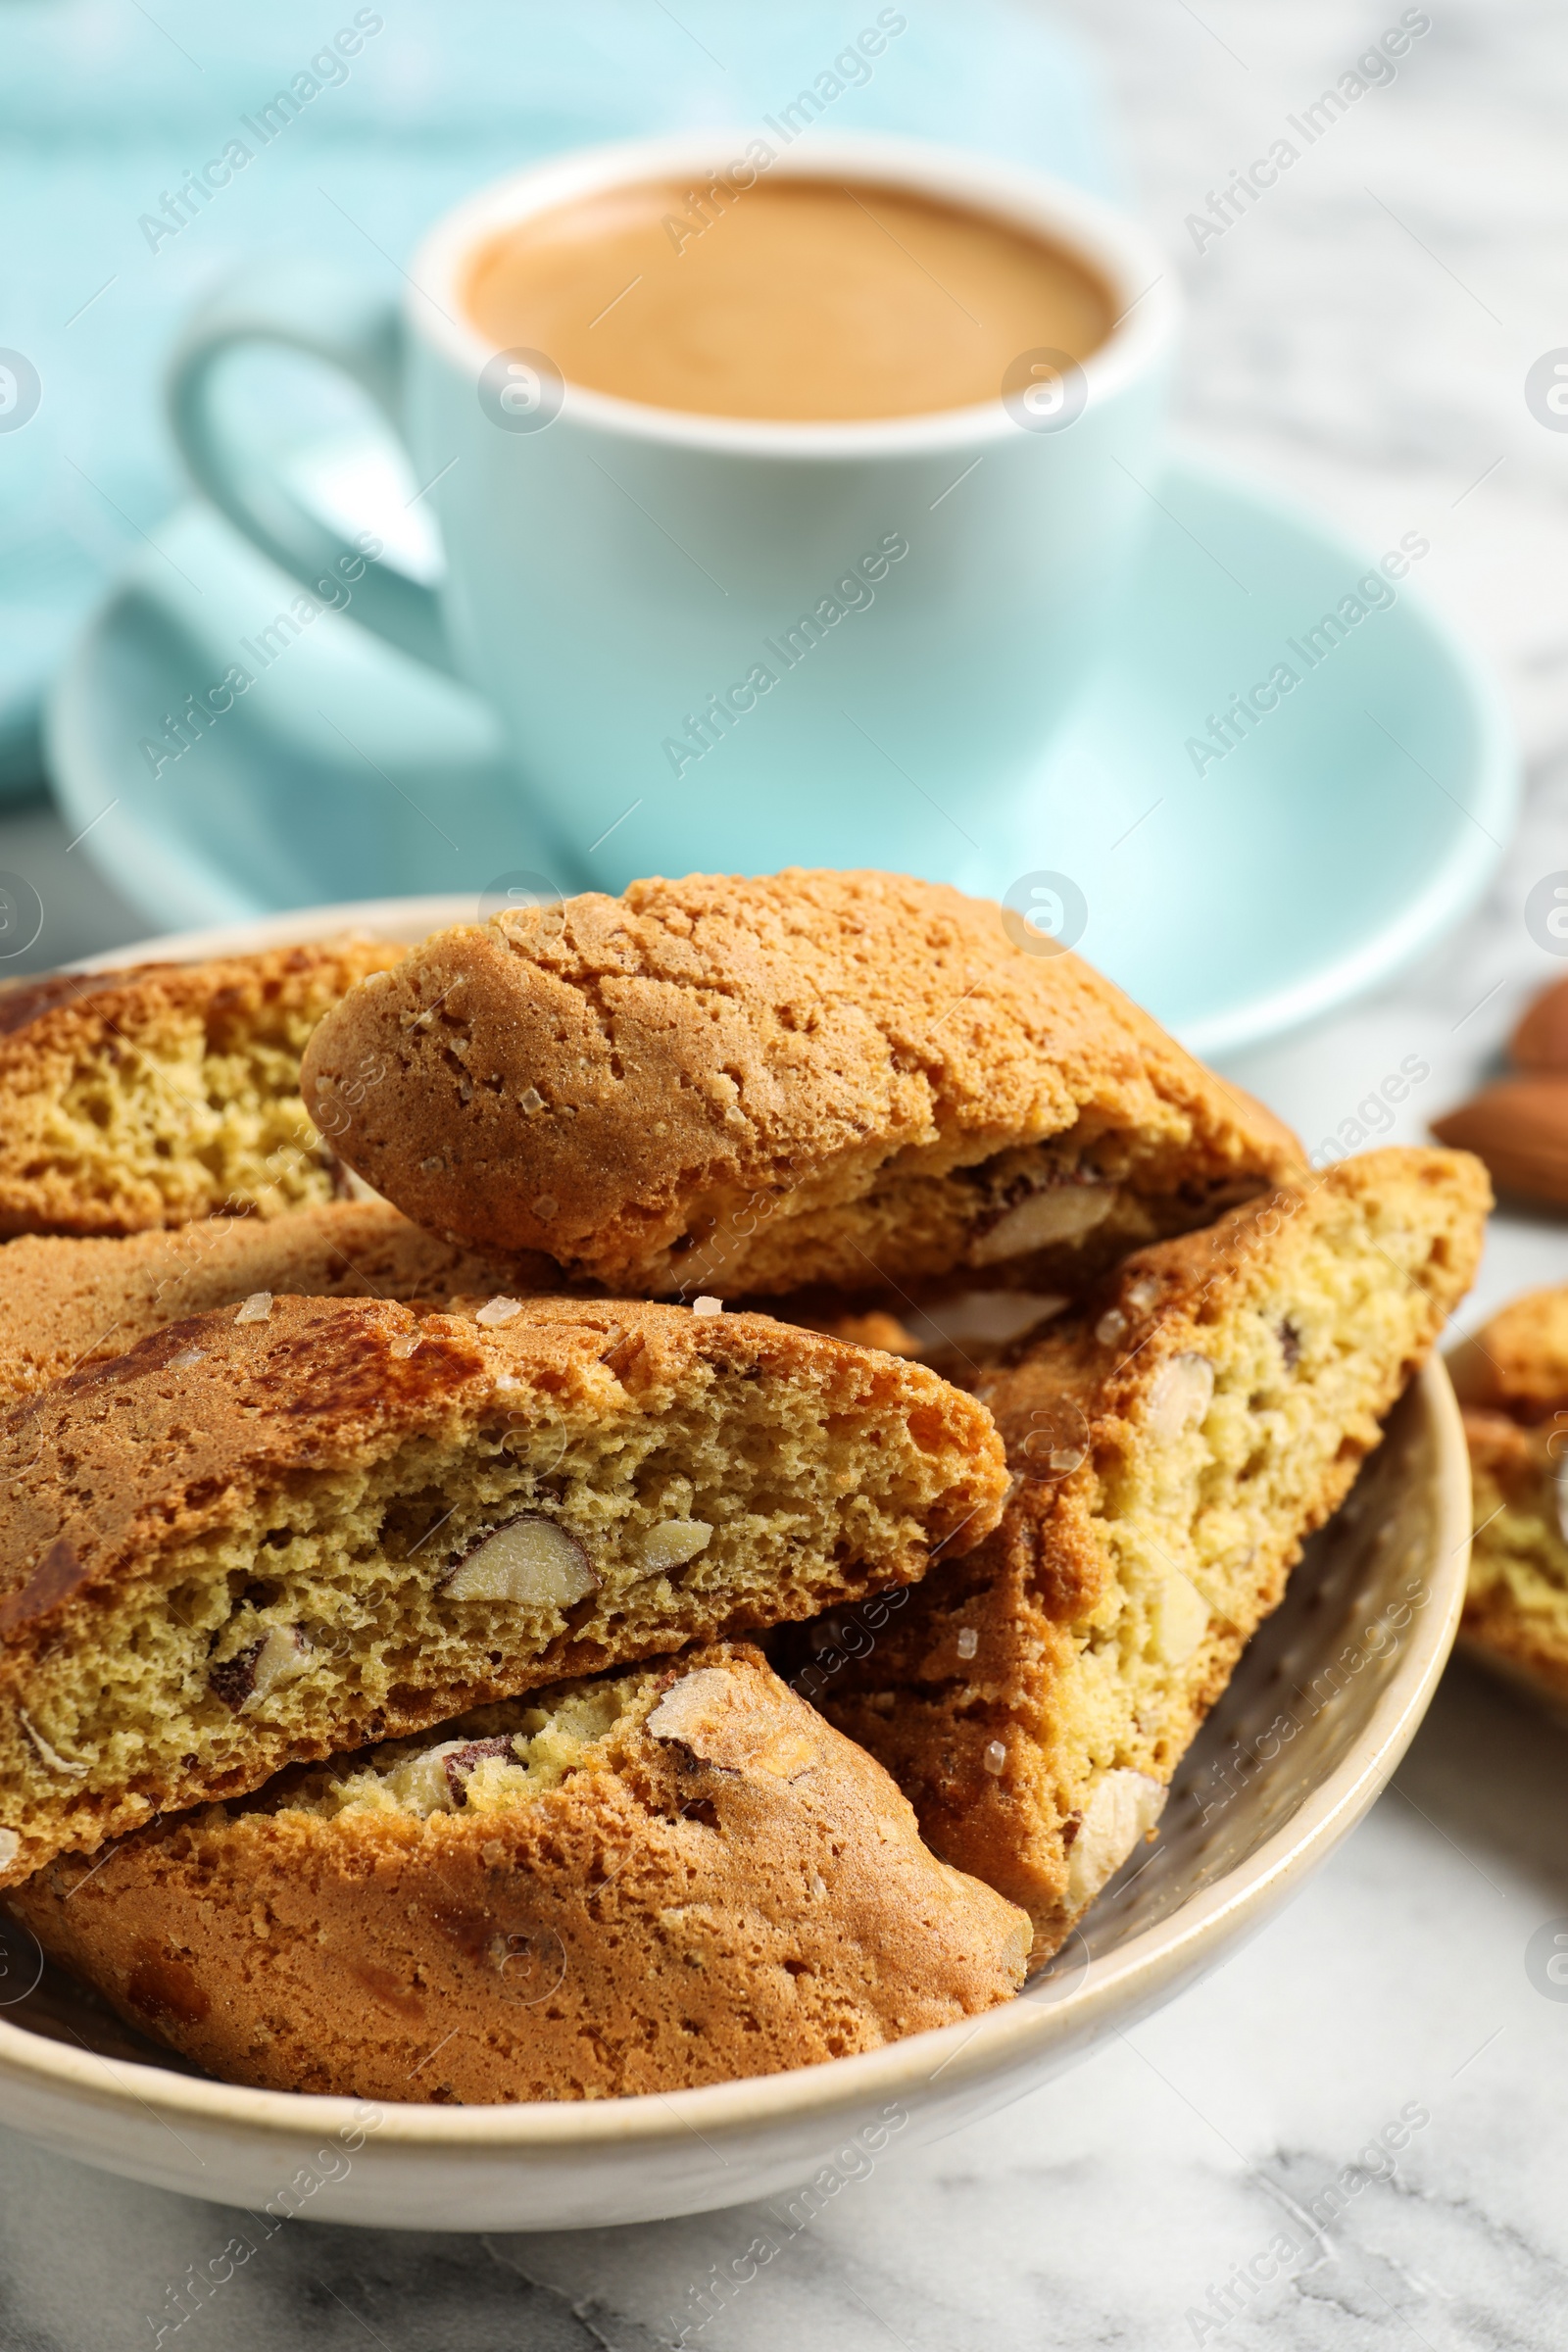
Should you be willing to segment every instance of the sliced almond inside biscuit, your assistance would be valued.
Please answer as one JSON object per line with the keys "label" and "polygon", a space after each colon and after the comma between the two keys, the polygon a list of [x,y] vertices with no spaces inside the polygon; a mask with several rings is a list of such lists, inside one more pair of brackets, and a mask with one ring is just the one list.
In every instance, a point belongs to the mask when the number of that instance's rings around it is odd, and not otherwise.
{"label": "sliced almond inside biscuit", "polygon": [[1171,1570],[1157,1595],[1152,1614],[1152,1646],[1155,1657],[1165,1664],[1182,1664],[1197,1650],[1208,1629],[1210,1610],[1207,1602],[1189,1578],[1179,1570]]}
{"label": "sliced almond inside biscuit", "polygon": [[759,1704],[757,1690],[750,1681],[719,1667],[702,1667],[678,1680],[647,1717],[647,1730],[655,1739],[678,1740],[701,1760],[727,1771],[758,1773],[788,1782],[800,1778],[820,1760],[822,1742],[815,1736],[806,1710],[795,1701],[787,1710]]}
{"label": "sliced almond inside biscuit", "polygon": [[711,1524],[701,1520],[672,1519],[653,1528],[643,1542],[642,1556],[648,1574],[685,1565],[708,1547],[713,1532]]}
{"label": "sliced almond inside biscuit", "polygon": [[1207,1357],[1189,1350],[1171,1357],[1157,1372],[1151,1391],[1148,1428],[1155,1443],[1170,1444],[1202,1420],[1212,1398],[1215,1382],[1214,1366]]}
{"label": "sliced almond inside biscuit", "polygon": [[599,1588],[584,1545],[556,1522],[535,1514],[521,1514],[491,1531],[470,1550],[445,1584],[445,1595],[462,1600],[505,1600],[520,1606],[565,1608]]}
{"label": "sliced almond inside biscuit", "polygon": [[969,1260],[976,1265],[986,1265],[1057,1243],[1078,1241],[1103,1221],[1116,1201],[1116,1189],[1110,1186],[1064,1184],[1038,1191],[1010,1209],[969,1247]]}
{"label": "sliced almond inside biscuit", "polygon": [[1095,1792],[1070,1851],[1067,1903],[1076,1909],[1099,1892],[1159,1818],[1166,1799],[1166,1788],[1149,1776],[1126,1768],[1108,1772]]}

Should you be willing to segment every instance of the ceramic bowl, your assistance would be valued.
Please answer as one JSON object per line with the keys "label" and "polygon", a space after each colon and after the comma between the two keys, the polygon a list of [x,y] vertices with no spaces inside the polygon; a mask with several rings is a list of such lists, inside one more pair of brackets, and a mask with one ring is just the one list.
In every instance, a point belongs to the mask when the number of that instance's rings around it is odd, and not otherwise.
{"label": "ceramic bowl", "polygon": [[[160,2186],[270,2215],[416,2229],[543,2230],[665,2218],[771,2196],[818,2177],[817,2201],[899,2134],[914,2142],[943,2134],[1017,2099],[1215,1966],[1259,1927],[1352,1830],[1396,1769],[1425,1710],[1451,1645],[1463,1596],[1469,1546],[1469,1468],[1453,1389],[1437,1362],[1410,1387],[1342,1511],[1317,1537],[1178,1773],[1157,1838],[1134,1855],[1053,1964],[1006,2008],[875,2051],[802,2070],[683,2092],[583,2103],[451,2107],[275,2093],[217,2083],[138,2038],[72,1981],[45,1967],[22,1930],[8,1929],[0,1956],[0,2109],[9,2125],[76,2159]],[[356,923],[405,938],[472,911],[472,903],[426,899],[322,909],[151,944],[161,956],[248,949]]]}

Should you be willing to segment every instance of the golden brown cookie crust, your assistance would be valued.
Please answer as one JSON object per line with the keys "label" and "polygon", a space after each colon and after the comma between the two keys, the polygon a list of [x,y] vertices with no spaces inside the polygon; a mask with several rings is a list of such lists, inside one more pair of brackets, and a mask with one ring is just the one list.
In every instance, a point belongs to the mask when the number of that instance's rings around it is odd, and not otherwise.
{"label": "golden brown cookie crust", "polygon": [[1568,1406],[1568,1286],[1552,1286],[1525,1293],[1498,1311],[1478,1333],[1455,1348],[1448,1360],[1456,1390],[1463,1403],[1507,1413],[1522,1422],[1540,1421]]}
{"label": "golden brown cookie crust", "polygon": [[1508,1303],[1448,1358],[1461,1399],[1472,1469],[1474,1538],[1460,1639],[1465,1650],[1558,1709],[1568,1706],[1568,1285],[1535,1290]]}
{"label": "golden brown cookie crust", "polygon": [[[0,1824],[7,1831],[0,1882],[174,1807],[254,1788],[290,1759],[327,1755],[543,1683],[787,1618],[923,1574],[937,1549],[962,1550],[997,1522],[1007,1474],[986,1410],[927,1369],[753,1315],[709,1315],[642,1302],[504,1298],[425,1315],[385,1300],[278,1298],[255,1321],[248,1306],[186,1319],[16,1407],[0,1427]],[[475,1584],[465,1566],[518,1521]]]}
{"label": "golden brown cookie crust", "polygon": [[[543,1250],[572,1270],[638,1293],[775,1294],[813,1283],[853,1289],[967,1266],[999,1284],[1112,1260],[1135,1243],[1195,1224],[1300,1163],[1297,1141],[1258,1105],[1205,1071],[1077,955],[1029,955],[1010,941],[998,906],[897,875],[792,870],[773,877],[657,880],[435,935],[392,974],[356,990],[319,1028],[306,1059],[306,1095],[351,1166],[419,1222],[491,1250]],[[348,1100],[367,1065],[387,1075]]]}
{"label": "golden brown cookie crust", "polygon": [[1398,1392],[1425,1358],[1474,1275],[1490,1195],[1480,1163],[1459,1152],[1390,1150],[1364,1155],[1130,1259],[1086,1310],[1054,1323],[1008,1367],[979,1376],[1018,1482],[996,1536],[901,1605],[860,1662],[807,1668],[798,1686],[884,1763],[911,1798],[932,1847],[1031,1910],[1040,1957],[1056,1948],[1099,1886],[1074,1881],[1073,1848],[1107,1779],[1152,1819],[1161,1790],[1261,1618],[1278,1603],[1304,1538],[1340,1504]]}
{"label": "golden brown cookie crust", "polygon": [[420,1230],[386,1203],[342,1200],[309,1205],[282,1219],[216,1217],[119,1239],[27,1236],[9,1243],[0,1258],[0,1401],[16,1401],[89,1364],[111,1360],[169,1323],[241,1301],[254,1294],[377,1298],[441,1303],[468,1294],[555,1292],[564,1287],[557,1267],[543,1256],[517,1262],[486,1259]]}
{"label": "golden brown cookie crust", "polygon": [[815,2064],[975,2015],[1009,1997],[1022,1978],[1029,1923],[988,1888],[939,1864],[920,1843],[912,1813],[885,1773],[784,1687],[753,1648],[720,1644],[631,1677],[628,1711],[553,1788],[489,1811],[308,1813],[275,1794],[145,1829],[96,1863],[58,1862],[9,1899],[53,1956],[102,1990],[122,2016],[225,2080],[295,2091],[466,2103],[631,2096]]}
{"label": "golden brown cookie crust", "polygon": [[63,974],[0,989],[0,1236],[34,1233],[121,1235],[234,1210],[266,1216],[334,1196],[338,1176],[333,1155],[312,1125],[299,1096],[299,1061],[315,1024],[354,984],[399,960],[397,945],[355,937],[188,964],[150,964],[108,973]]}

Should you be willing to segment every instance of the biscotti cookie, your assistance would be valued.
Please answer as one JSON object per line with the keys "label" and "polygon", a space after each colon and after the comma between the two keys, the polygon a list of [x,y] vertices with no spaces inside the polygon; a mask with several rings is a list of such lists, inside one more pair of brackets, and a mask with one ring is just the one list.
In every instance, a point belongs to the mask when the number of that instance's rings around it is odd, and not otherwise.
{"label": "biscotti cookie", "polygon": [[643,1295],[774,1295],[815,1283],[854,1290],[961,1269],[994,1284],[1075,1281],[1138,1244],[1198,1225],[1300,1162],[1295,1139],[1255,1103],[1209,1074],[1077,955],[1028,952],[1008,935],[999,906],[893,874],[792,871],[768,878],[703,877],[637,882],[619,900],[593,894],[439,934],[346,998],[314,1038],[304,1070],[307,1099],[349,1164],[418,1222],[493,1250],[542,1250],[574,1272]]}
{"label": "biscotti cookie", "polygon": [[980,1376],[1018,1482],[997,1535],[893,1611],[859,1664],[831,1651],[808,1668],[799,1686],[886,1765],[910,1798],[932,1848],[1031,1911],[1040,1957],[1050,1952],[1157,1816],[1173,1770],[1262,1616],[1276,1605],[1303,1541],[1341,1502],[1391,1406],[1474,1277],[1489,1194],[1483,1170],[1468,1154],[1391,1149],[1344,1162],[1306,1184],[1231,1212],[1213,1228],[1135,1254],[1087,1309],[1053,1324],[1010,1364]]}
{"label": "biscotti cookie", "polygon": [[1525,1426],[1547,1421],[1561,1408],[1568,1407],[1568,1285],[1534,1290],[1509,1302],[1475,1334],[1455,1347],[1446,1361],[1462,1406],[1506,1414]]}
{"label": "biscotti cookie", "polygon": [[819,2063],[975,2015],[1010,1997],[1023,1976],[1030,1928],[1024,1914],[924,1849],[909,1807],[881,1769],[787,1690],[753,1648],[723,1644],[599,1683],[578,1683],[488,1708],[416,1740],[290,1775],[256,1797],[147,1828],[97,1860],[57,1861],[9,1899],[48,1952],[100,1989],[122,2015],[224,2080],[280,2089],[400,2101],[516,2102],[659,2092]]}
{"label": "biscotti cookie", "polygon": [[1462,1406],[1472,1469],[1474,1531],[1467,1596],[1459,1638],[1463,1648],[1562,1710],[1568,1706],[1568,1286],[1528,1293],[1505,1307],[1449,1357],[1449,1366]]}
{"label": "biscotti cookie", "polygon": [[188,964],[151,964],[119,971],[58,976],[0,988],[0,1233],[126,1234],[226,1211],[270,1214],[333,1197],[338,1171],[299,1098],[300,1057],[318,1019],[353,984],[400,959],[398,946],[352,937]]}
{"label": "biscotti cookie", "polygon": [[305,1207],[285,1218],[217,1217],[121,1239],[23,1237],[8,1244],[0,1260],[0,1403],[29,1395],[82,1366],[123,1354],[140,1339],[185,1316],[270,1295],[386,1298],[439,1304],[463,1296],[561,1290],[559,1270],[545,1258],[504,1262],[483,1258],[421,1231],[387,1203],[339,1200]]}
{"label": "biscotti cookie", "polygon": [[465,1316],[381,1301],[277,1298],[184,1320],[12,1409],[0,1442],[0,1883],[168,1810],[255,1788],[280,1766],[423,1728],[467,1706],[705,1639],[809,1615],[839,1598],[919,1578],[939,1548],[961,1551],[997,1522],[1007,1478],[987,1410],[926,1369],[753,1315],[700,1314],[674,1306],[496,1297]]}

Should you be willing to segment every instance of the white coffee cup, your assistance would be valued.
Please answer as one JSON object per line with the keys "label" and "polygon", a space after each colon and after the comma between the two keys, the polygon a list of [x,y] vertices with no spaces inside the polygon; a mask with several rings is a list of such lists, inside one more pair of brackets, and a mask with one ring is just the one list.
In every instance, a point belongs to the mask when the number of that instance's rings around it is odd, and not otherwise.
{"label": "white coffee cup", "polygon": [[[546,353],[497,353],[465,311],[462,290],[472,255],[510,223],[616,184],[662,178],[699,186],[747,149],[748,133],[681,135],[575,151],[517,173],[463,203],[428,234],[412,263],[401,313],[333,270],[275,263],[233,283],[193,319],[172,362],[171,417],[193,477],[238,527],[313,593],[354,577],[353,613],[417,658],[457,670],[498,709],[531,817],[556,842],[562,882],[618,888],[635,873],[770,869],[789,863],[888,865],[983,889],[1043,858],[1035,775],[1042,752],[1094,663],[1152,500],[1177,303],[1162,258],[1141,229],[1085,193],[1014,165],[910,140],[868,135],[803,137],[768,172],[907,188],[1022,224],[1082,260],[1110,289],[1116,323],[1080,368],[1057,355],[1020,354],[994,402],[938,413],[843,423],[755,421],[662,410],[561,381]],[[305,507],[274,462],[229,427],[212,392],[217,365],[239,345],[277,342],[336,364],[368,389],[402,433],[439,521],[446,570],[437,590],[363,557],[330,520]]]}

